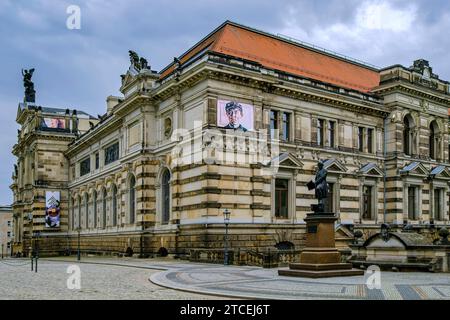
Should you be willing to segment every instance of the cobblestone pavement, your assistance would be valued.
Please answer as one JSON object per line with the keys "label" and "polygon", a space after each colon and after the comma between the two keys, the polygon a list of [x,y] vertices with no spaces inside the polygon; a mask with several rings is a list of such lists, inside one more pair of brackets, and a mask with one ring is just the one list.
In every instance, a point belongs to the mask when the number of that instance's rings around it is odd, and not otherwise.
{"label": "cobblestone pavement", "polygon": [[208,293],[218,295],[226,295],[243,298],[270,299],[335,299],[402,300],[443,299],[450,299],[450,274],[381,272],[380,277],[381,289],[371,289],[365,284],[369,276],[338,277],[319,279],[315,279],[279,276],[278,269],[266,269],[251,267],[235,267],[213,266],[195,267],[190,267],[156,273],[151,276],[151,281],[156,284],[176,289],[190,290],[194,292]]}
{"label": "cobblestone pavement", "polygon": [[[369,289],[366,284],[366,276],[341,277],[314,279],[278,276],[278,269],[268,269],[244,266],[227,266],[210,264],[192,263],[168,258],[164,259],[148,259],[83,257],[81,262],[77,262],[73,257],[66,258],[40,259],[38,273],[31,272],[29,260],[17,259],[0,260],[0,299],[187,299],[226,299],[232,298],[281,299],[387,299],[393,300],[450,299],[450,274],[381,272],[381,289]],[[81,270],[81,290],[69,290],[66,284],[68,276],[67,266],[77,264]]]}
{"label": "cobblestone pavement", "polygon": [[[200,300],[207,299],[222,299],[224,298],[198,294],[165,288],[154,284],[149,281],[150,276],[159,271],[155,269],[146,269],[143,262],[133,264],[140,268],[108,265],[68,262],[39,259],[37,274],[31,271],[31,265],[29,260],[19,259],[0,259],[0,299],[34,299],[55,300],[74,299],[78,300],[91,299],[130,299],[187,300],[196,299]],[[67,286],[67,280],[70,275],[66,272],[69,265],[77,264],[81,271],[81,290],[70,290]],[[133,265],[128,261],[123,261],[117,258],[112,264],[117,263],[124,265]],[[97,263],[109,263],[110,259],[92,260]],[[159,263],[158,269],[163,267],[164,263]]]}

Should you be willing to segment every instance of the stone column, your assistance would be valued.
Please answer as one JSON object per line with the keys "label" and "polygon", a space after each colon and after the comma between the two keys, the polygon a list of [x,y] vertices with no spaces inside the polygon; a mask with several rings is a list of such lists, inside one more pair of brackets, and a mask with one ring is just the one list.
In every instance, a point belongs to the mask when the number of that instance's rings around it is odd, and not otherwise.
{"label": "stone column", "polygon": [[300,143],[302,138],[301,133],[301,116],[300,112],[296,111],[294,113],[294,119],[293,123],[294,127],[294,141],[296,144]]}

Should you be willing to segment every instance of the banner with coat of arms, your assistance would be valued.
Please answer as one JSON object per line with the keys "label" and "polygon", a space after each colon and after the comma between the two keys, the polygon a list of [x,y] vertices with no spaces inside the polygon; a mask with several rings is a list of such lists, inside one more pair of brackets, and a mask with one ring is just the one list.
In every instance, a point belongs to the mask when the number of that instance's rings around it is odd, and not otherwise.
{"label": "banner with coat of arms", "polygon": [[46,200],[45,223],[45,227],[48,228],[56,228],[60,227],[60,192],[58,191],[46,191]]}

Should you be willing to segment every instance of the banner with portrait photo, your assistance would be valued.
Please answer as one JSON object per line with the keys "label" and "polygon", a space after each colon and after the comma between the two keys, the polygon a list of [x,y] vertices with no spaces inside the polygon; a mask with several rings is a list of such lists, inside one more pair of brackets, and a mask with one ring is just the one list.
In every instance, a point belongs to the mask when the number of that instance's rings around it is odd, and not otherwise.
{"label": "banner with portrait photo", "polygon": [[219,128],[232,129],[246,131],[250,131],[254,130],[254,108],[252,105],[230,100],[218,100],[217,107],[217,125]]}
{"label": "banner with portrait photo", "polygon": [[43,118],[42,121],[41,126],[44,128],[61,129],[65,129],[65,120],[61,118]]}
{"label": "banner with portrait photo", "polygon": [[45,227],[48,228],[56,228],[60,227],[60,192],[58,191],[46,191],[46,198],[45,221]]}

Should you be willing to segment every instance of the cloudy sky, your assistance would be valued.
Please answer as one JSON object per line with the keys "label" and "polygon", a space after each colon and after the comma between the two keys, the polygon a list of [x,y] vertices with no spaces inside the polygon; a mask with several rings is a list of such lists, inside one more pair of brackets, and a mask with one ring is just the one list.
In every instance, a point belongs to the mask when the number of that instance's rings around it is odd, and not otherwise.
{"label": "cloudy sky", "polygon": [[[415,59],[422,58],[429,60],[434,72],[443,79],[450,80],[450,36],[450,0],[315,0],[274,0],[270,1],[258,0],[190,0],[150,0],[91,0],[87,1],[35,0],[0,0],[0,104],[3,114],[0,118],[0,204],[9,204],[13,200],[9,187],[15,159],[9,152],[16,141],[18,127],[15,122],[17,103],[23,99],[21,68],[36,68],[33,78],[37,92],[37,103],[46,106],[81,109],[94,115],[105,112],[105,99],[109,94],[117,95],[120,84],[120,74],[125,72],[129,64],[128,49],[134,50],[147,59],[153,70],[160,70],[224,21],[230,20],[275,34],[279,33],[304,41],[383,67],[395,64],[410,66]],[[67,8],[71,5],[78,5],[81,10],[81,30],[67,29]]]}

